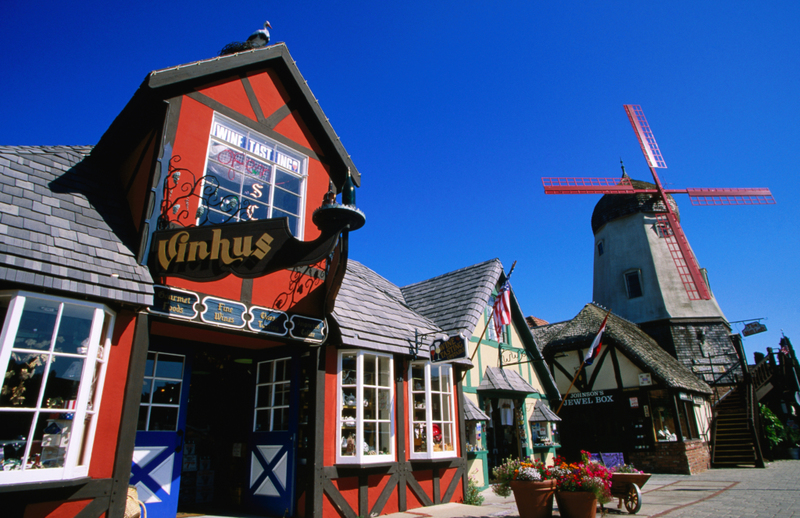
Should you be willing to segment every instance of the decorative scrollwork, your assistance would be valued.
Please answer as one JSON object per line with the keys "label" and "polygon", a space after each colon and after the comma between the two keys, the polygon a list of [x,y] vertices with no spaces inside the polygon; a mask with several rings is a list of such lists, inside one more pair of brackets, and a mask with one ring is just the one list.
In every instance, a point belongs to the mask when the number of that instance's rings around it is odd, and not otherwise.
{"label": "decorative scrollwork", "polygon": [[[167,175],[163,183],[163,194],[157,226],[158,231],[178,227],[194,227],[212,223],[223,224],[232,221],[246,221],[253,220],[253,213],[256,206],[247,200],[243,200],[236,194],[223,194],[217,177],[213,175],[205,175],[198,178],[191,170],[177,166],[182,157],[176,155],[169,162]],[[193,218],[190,212],[190,205],[194,206],[195,202],[197,207]],[[234,180],[239,173],[232,169],[228,172]],[[212,211],[215,215],[215,221],[210,221],[209,217]]]}
{"label": "decorative scrollwork", "polygon": [[[299,299],[306,295],[314,288],[323,283],[322,279],[305,275],[303,271],[295,270],[291,272],[289,287],[287,291],[278,295],[272,305],[273,309],[284,310],[290,307],[294,304],[296,298]],[[306,267],[307,270],[312,267]]]}

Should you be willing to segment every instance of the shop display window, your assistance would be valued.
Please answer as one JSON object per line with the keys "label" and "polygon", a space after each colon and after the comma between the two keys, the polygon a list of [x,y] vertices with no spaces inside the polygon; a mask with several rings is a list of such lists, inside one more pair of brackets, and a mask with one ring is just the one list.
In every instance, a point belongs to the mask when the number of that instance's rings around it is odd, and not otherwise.
{"label": "shop display window", "polygon": [[700,436],[697,424],[694,405],[690,397],[689,400],[677,399],[677,404],[681,428],[685,439],[698,439]]}
{"label": "shop display window", "polygon": [[8,292],[0,294],[0,320],[4,323],[0,340],[0,366],[4,373],[0,395],[0,484],[68,479],[87,475],[110,345],[114,313],[103,305],[25,292]]}
{"label": "shop display window", "polygon": [[[663,390],[650,391],[650,399],[653,415],[653,423],[656,440],[660,442],[673,442],[679,440],[678,431],[682,432],[682,439],[687,440],[700,438],[693,403],[690,396],[685,396],[688,400],[682,399]],[[674,412],[677,407],[677,420]]]}
{"label": "shop display window", "polygon": [[338,395],[339,406],[337,445],[337,462],[346,463],[367,463],[393,461],[395,428],[394,417],[393,359],[390,355],[361,351],[341,351],[339,357]]}
{"label": "shop display window", "polygon": [[215,113],[210,135],[205,176],[202,192],[202,201],[197,214],[198,224],[212,224],[286,217],[292,234],[300,240],[303,236],[303,219],[307,162],[307,157],[271,139],[220,115]]}
{"label": "shop display window", "polygon": [[411,458],[456,457],[454,396],[453,383],[453,368],[449,365],[439,365],[428,362],[412,362],[410,366],[409,382],[411,426]]}

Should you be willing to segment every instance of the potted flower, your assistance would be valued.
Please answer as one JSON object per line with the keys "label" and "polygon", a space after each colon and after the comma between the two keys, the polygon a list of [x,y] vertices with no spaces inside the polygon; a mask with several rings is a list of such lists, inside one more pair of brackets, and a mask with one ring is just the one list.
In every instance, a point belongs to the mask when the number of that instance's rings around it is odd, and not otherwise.
{"label": "potted flower", "polygon": [[569,518],[594,518],[596,514],[597,503],[603,504],[611,500],[611,473],[609,469],[596,462],[589,461],[589,452],[581,451],[582,462],[567,464],[562,458],[556,458],[556,464],[550,471],[551,475],[555,477],[557,487],[556,498],[560,515]]}
{"label": "potted flower", "polygon": [[496,482],[492,487],[493,492],[500,496],[507,497],[513,492],[518,509],[521,518],[544,518],[552,515],[553,499],[555,488],[555,481],[550,474],[549,469],[542,462],[531,459],[527,460],[513,459],[509,458],[502,464],[494,468],[493,472]]}

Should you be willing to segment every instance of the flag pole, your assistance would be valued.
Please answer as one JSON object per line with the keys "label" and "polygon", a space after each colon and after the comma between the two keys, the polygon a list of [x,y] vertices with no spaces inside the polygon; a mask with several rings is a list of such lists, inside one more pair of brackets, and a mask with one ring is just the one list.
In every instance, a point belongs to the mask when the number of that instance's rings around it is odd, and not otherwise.
{"label": "flag pole", "polygon": [[585,363],[585,358],[581,364],[574,377],[569,387],[565,393],[565,398],[562,398],[560,405],[556,411],[556,415],[558,415],[560,411],[564,404],[566,397],[580,374],[581,373]]}
{"label": "flag pole", "polygon": [[[470,362],[472,361],[480,346],[485,335],[489,325],[492,321],[492,317],[494,316],[494,305],[492,307],[489,318],[486,323],[480,337],[475,349],[470,357]],[[506,276],[506,283],[510,278],[517,263],[516,259],[513,263],[511,268]],[[462,375],[462,380],[466,373],[466,369]]]}
{"label": "flag pole", "polygon": [[[585,355],[569,387],[565,393],[565,397],[562,399],[560,404],[555,414],[558,415],[564,404],[565,400],[578,377],[582,371],[587,359],[588,353]],[[602,343],[602,337],[600,336],[604,329],[609,315],[612,310],[608,310],[604,318],[598,331],[596,336],[595,341],[598,341],[597,347],[600,347]],[[590,348],[590,353],[595,344],[594,345],[594,340]]]}

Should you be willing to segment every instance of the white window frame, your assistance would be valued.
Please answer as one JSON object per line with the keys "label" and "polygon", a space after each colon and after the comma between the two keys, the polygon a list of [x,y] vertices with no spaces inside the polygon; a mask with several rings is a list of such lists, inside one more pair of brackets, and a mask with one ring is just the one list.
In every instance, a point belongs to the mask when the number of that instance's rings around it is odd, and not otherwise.
{"label": "white window frame", "polygon": [[[308,167],[309,160],[307,156],[274,140],[231,119],[215,112],[209,132],[208,144],[203,171],[204,176],[208,174],[209,162],[212,146],[215,143],[231,147],[260,162],[266,162],[273,168],[272,179],[267,190],[263,191],[263,202],[268,208],[268,219],[282,216],[274,214],[275,175],[279,168],[283,173],[299,178],[300,184],[297,233],[291,232],[296,238],[302,240],[304,234],[306,205],[307,201]],[[268,144],[273,152],[277,151],[284,155],[300,162],[299,170],[295,172],[269,159],[229,141],[214,135],[214,128],[218,122],[243,133],[249,141],[251,134],[258,141]],[[202,218],[198,216],[197,223],[199,224]],[[240,221],[237,217],[230,222]]]}
{"label": "white window frame", "polygon": [[[255,401],[252,430],[255,432],[287,431],[289,423],[289,412],[291,399],[292,379],[291,365],[292,357],[283,357],[281,358],[266,360],[257,362],[257,376],[254,401]],[[269,429],[257,429],[258,417],[258,412],[270,412]],[[276,386],[281,386],[283,389],[282,394],[287,394],[288,403],[284,404],[275,404]],[[265,386],[271,386],[270,390],[269,401],[259,401],[259,389]],[[261,371],[260,366],[269,363],[270,375],[269,381],[265,381],[261,379]],[[276,380],[276,370],[279,364],[284,367],[287,377],[284,379]],[[285,427],[280,428],[275,428],[275,415],[277,411],[282,417],[280,421]]]}
{"label": "white window frame", "polygon": [[[32,354],[45,353],[63,360],[71,357],[84,360],[74,408],[60,410],[60,414],[72,414],[72,423],[69,432],[63,466],[31,469],[24,466],[17,470],[5,471],[0,470],[0,485],[65,480],[88,476],[109,354],[116,313],[103,304],[94,303],[24,291],[0,291],[0,298],[8,300],[8,306],[0,338],[0,367],[5,375],[12,352],[26,301],[32,299],[58,304],[55,328],[59,327],[65,304],[92,309],[92,320],[85,355],[56,352],[53,345],[58,341],[52,340],[47,353],[44,349],[35,350]],[[5,412],[21,412],[33,414],[32,427],[36,426],[41,414],[54,414],[53,409],[44,407],[43,399],[45,391],[43,385],[36,406],[20,408],[12,406],[0,407],[0,419]],[[23,458],[27,458],[35,441],[26,441]],[[47,379],[50,366],[49,361],[45,366],[43,380]],[[5,443],[10,438],[0,437]],[[18,346],[17,351],[26,351]]]}
{"label": "white window frame", "polygon": [[[410,362],[408,374],[409,440],[409,453],[411,459],[428,459],[458,457],[458,439],[457,422],[455,410],[455,400],[456,396],[454,378],[454,370],[450,364],[442,363],[435,365],[449,372],[448,378],[449,384],[448,390],[444,391],[440,385],[440,390],[436,392],[437,395],[446,393],[450,395],[449,420],[442,418],[440,422],[447,422],[451,428],[452,450],[434,451],[433,433],[426,433],[426,452],[414,452],[414,445],[415,435],[414,424],[419,421],[414,414],[421,409],[415,408],[415,394],[420,395],[420,391],[414,384],[412,373],[413,368],[422,366],[424,371],[425,419],[425,430],[433,430],[434,421],[432,413],[433,409],[432,400],[431,369],[434,364],[429,361]],[[446,409],[442,408],[442,413]]]}
{"label": "white window frame", "polygon": [[[394,363],[392,355],[366,350],[343,350],[338,353],[337,373],[337,407],[336,462],[344,464],[367,464],[396,461],[396,433],[394,379]],[[357,447],[365,444],[364,435],[364,361],[365,357],[372,357],[388,359],[389,420],[379,419],[376,412],[376,418],[368,421],[379,423],[390,423],[389,454],[376,453],[371,455],[364,452],[363,447]],[[346,444],[347,437],[343,434],[345,420],[343,415],[346,409],[344,392],[352,393],[354,387],[356,396],[355,409],[355,455],[342,455],[343,438]],[[343,358],[347,354],[356,356],[356,367],[355,386],[343,383],[343,377],[347,375],[343,370]],[[379,386],[380,372],[376,371],[375,385],[366,385],[367,389]],[[347,405],[348,413],[352,413],[353,405]]]}

